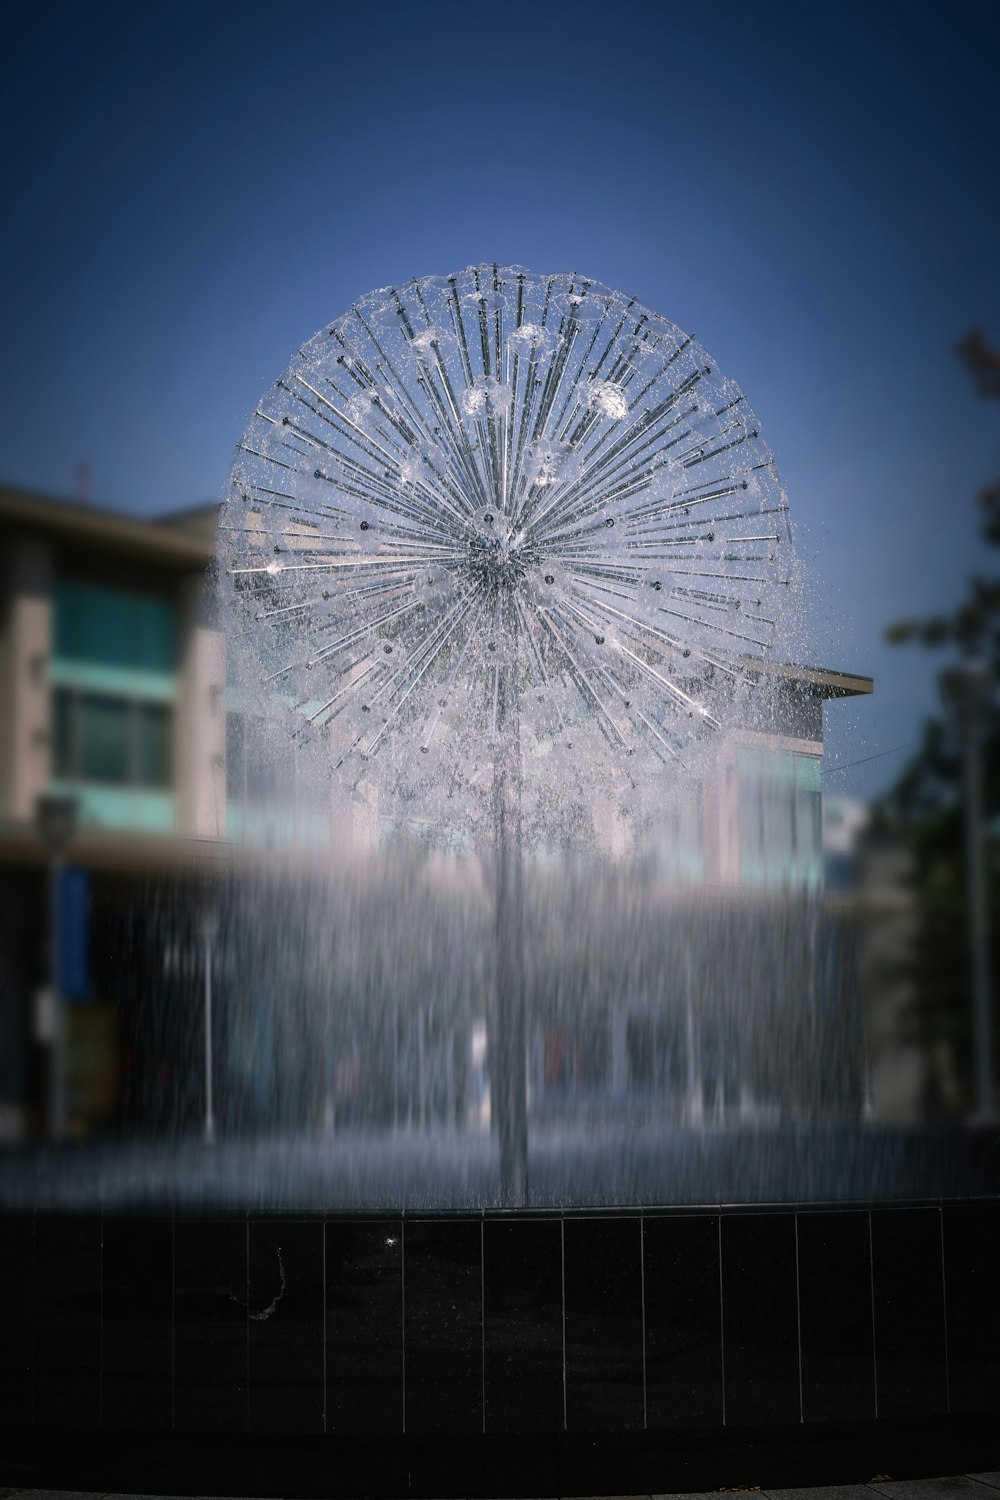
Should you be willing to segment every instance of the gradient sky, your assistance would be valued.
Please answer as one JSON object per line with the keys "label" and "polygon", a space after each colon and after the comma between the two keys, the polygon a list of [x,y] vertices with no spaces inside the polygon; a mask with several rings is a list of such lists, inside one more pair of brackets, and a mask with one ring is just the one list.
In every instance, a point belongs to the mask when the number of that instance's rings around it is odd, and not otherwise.
{"label": "gradient sky", "polygon": [[[778,3],[455,4],[217,3],[40,5],[8,0],[0,26],[0,109],[6,226],[0,241],[0,284],[6,290],[0,399],[0,480],[72,496],[79,459],[90,464],[92,501],[148,515],[220,496],[233,450],[257,398],[304,339],[371,287],[495,258],[544,272],[578,270],[634,295],[698,337],[755,407],[788,489],[813,604],[805,653],[815,661],[876,676],[876,699],[828,709],[827,768],[911,742],[935,700],[936,657],[883,645],[886,622],[954,601],[981,556],[973,496],[1000,468],[998,409],[976,396],[952,349],[972,325],[1000,344],[1000,6],[993,1]],[[906,759],[896,753],[824,780],[828,790],[870,794]]]}

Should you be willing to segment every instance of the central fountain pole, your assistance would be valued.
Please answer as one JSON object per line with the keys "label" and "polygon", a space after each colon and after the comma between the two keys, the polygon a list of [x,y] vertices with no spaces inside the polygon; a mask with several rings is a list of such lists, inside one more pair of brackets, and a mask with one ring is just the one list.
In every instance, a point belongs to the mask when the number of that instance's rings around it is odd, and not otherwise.
{"label": "central fountain pole", "polygon": [[520,730],[516,673],[516,652],[497,667],[493,796],[494,810],[496,902],[496,945],[493,1092],[492,1101],[499,1132],[501,1201],[505,1207],[524,1207],[528,1200],[528,1162],[526,1039],[526,1017],[523,948],[523,889]]}

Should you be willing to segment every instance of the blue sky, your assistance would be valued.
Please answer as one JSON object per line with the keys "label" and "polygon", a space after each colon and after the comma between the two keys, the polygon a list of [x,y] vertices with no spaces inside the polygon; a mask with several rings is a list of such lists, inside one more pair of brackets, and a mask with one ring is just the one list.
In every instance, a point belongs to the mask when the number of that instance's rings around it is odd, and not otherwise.
{"label": "blue sky", "polygon": [[[954,342],[974,324],[1000,343],[1000,110],[994,92],[1000,57],[1000,6],[984,3],[760,3],[479,6],[456,4],[233,3],[45,6],[14,1],[0,23],[0,126],[6,163],[0,273],[7,293],[0,396],[0,479],[72,495],[77,461],[89,461],[93,501],[148,515],[218,496],[247,414],[301,341],[371,287],[484,259],[519,262],[539,271],[576,269],[632,293],[698,337],[755,406],[787,486],[813,602],[807,650],[814,660],[875,675],[877,698],[828,710],[828,765],[861,759],[910,741],[934,702],[935,657],[882,645],[885,622],[953,601],[980,555],[973,495],[1000,470],[997,409],[976,396],[953,354]],[[829,789],[869,793],[904,759],[896,754],[826,779]]]}

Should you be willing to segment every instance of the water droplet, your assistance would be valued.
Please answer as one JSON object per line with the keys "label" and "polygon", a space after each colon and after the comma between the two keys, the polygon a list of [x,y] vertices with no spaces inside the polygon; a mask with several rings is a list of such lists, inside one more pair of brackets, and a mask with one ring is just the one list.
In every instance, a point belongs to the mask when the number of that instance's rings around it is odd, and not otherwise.
{"label": "water droplet", "polygon": [[392,654],[393,647],[390,644],[386,644],[382,647],[385,654]]}
{"label": "water droplet", "polygon": [[366,531],[370,529],[370,526],[368,522],[363,520],[360,524],[360,528],[362,531]]}
{"label": "water droplet", "polygon": [[547,585],[550,585],[554,583],[554,576],[550,574],[545,574],[544,580]]}
{"label": "water droplet", "polygon": [[597,645],[601,645],[605,643],[605,637],[602,635],[595,635],[594,639]]}
{"label": "water droplet", "polygon": [[607,517],[605,523],[605,527],[611,528],[614,526],[615,522],[613,517]]}

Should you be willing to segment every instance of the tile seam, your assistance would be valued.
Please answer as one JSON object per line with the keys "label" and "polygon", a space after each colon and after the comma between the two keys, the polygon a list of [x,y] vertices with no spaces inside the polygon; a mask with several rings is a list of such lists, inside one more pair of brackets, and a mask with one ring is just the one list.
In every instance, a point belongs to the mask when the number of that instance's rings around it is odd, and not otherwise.
{"label": "tile seam", "polygon": [[647,1394],[646,1334],[646,1313],[645,1290],[644,1257],[644,1220],[641,1214],[639,1220],[640,1242],[640,1276],[642,1327],[642,1368],[643,1390],[643,1430],[648,1429]]}
{"label": "tile seam", "polygon": [[561,1296],[562,1318],[562,1367],[563,1389],[563,1431],[568,1430],[567,1411],[567,1367],[566,1344],[566,1289],[565,1266],[565,1216],[560,1218],[561,1247]]}
{"label": "tile seam", "polygon": [[171,1374],[170,1381],[171,1403],[171,1419],[170,1426],[172,1431],[176,1429],[176,1219],[172,1217],[171,1222]]}
{"label": "tile seam", "polygon": [[105,1218],[103,1210],[100,1217],[99,1294],[99,1340],[98,1425],[99,1429],[103,1428],[104,1422],[104,1283],[104,1258]]}
{"label": "tile seam", "polygon": [[804,1422],[804,1409],[802,1363],[801,1299],[800,1255],[799,1250],[799,1215],[797,1211],[793,1216],[794,1222],[795,1254],[796,1311],[797,1333],[799,1412],[800,1425]]}
{"label": "tile seam", "polygon": [[867,1212],[868,1228],[870,1300],[871,1313],[872,1359],[874,1394],[874,1417],[878,1421],[878,1364],[876,1338],[876,1318],[874,1276],[874,1262],[872,1216],[870,1208]]}
{"label": "tile seam", "polygon": [[246,1431],[249,1433],[251,1429],[250,1417],[251,1413],[250,1344],[250,1220],[248,1215],[245,1222],[245,1412]]}
{"label": "tile seam", "polygon": [[722,1230],[723,1224],[723,1216],[721,1211],[718,1217],[718,1231],[719,1296],[720,1316],[720,1355],[721,1375],[722,1425],[726,1427],[726,1384],[724,1318],[723,1260]]}
{"label": "tile seam", "polygon": [[950,1357],[947,1299],[947,1283],[945,1263],[945,1249],[943,1208],[938,1207],[940,1248],[944,1350],[945,1379],[946,1389],[946,1413],[951,1414]]}

